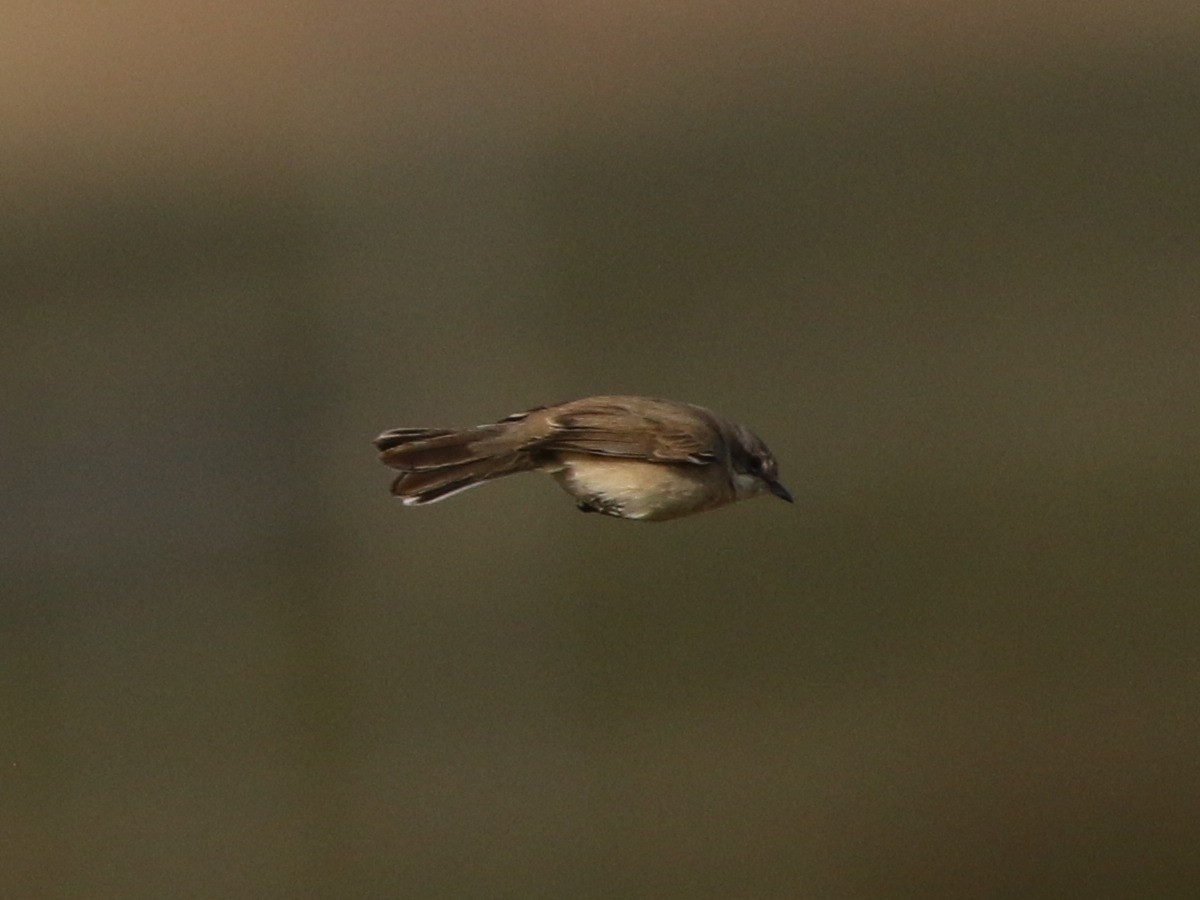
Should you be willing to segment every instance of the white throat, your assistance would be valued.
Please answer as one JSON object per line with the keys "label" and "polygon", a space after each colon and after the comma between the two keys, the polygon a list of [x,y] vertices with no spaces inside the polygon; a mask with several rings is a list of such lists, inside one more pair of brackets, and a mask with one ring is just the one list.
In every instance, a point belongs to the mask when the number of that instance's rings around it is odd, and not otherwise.
{"label": "white throat", "polygon": [[765,486],[763,480],[748,473],[743,473],[734,471],[732,477],[733,484],[736,496],[739,500],[748,498],[762,492]]}

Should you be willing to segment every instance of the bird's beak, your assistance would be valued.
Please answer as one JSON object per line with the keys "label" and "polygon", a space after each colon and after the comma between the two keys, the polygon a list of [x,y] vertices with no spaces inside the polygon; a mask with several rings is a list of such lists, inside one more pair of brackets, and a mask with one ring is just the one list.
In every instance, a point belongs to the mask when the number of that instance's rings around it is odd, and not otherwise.
{"label": "bird's beak", "polygon": [[777,481],[767,481],[769,491],[775,496],[789,503],[794,503],[793,498],[784,486]]}

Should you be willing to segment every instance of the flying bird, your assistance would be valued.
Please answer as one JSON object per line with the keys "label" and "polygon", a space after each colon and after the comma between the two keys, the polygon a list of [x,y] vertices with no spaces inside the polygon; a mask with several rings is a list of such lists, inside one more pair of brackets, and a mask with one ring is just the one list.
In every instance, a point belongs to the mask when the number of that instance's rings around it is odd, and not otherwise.
{"label": "flying bird", "polygon": [[374,439],[383,463],[399,472],[391,487],[392,494],[411,507],[433,503],[496,478],[527,471],[548,472],[575,501],[579,510],[626,519],[660,521],[678,518],[768,493],[792,503],[792,497],[779,481],[777,461],[764,443],[753,432],[704,408],[683,402],[635,396],[595,396],[523,411],[489,424],[461,429],[395,428]]}

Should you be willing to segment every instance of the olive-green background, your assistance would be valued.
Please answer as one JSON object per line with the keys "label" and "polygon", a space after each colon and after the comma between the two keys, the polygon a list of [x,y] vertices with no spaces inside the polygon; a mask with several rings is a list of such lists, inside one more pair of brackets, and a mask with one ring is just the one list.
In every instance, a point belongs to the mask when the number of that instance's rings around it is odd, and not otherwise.
{"label": "olive-green background", "polygon": [[[1195,2],[444,3],[6,4],[0,38],[0,287],[3,329],[0,530],[0,895],[27,898],[1196,897],[1200,890],[1200,8]],[[369,440],[387,426],[477,424],[532,405],[602,392],[645,393],[699,402],[750,425],[774,448],[796,505],[766,499],[676,523],[645,525],[580,515],[547,478],[517,477],[423,510],[394,504]]]}

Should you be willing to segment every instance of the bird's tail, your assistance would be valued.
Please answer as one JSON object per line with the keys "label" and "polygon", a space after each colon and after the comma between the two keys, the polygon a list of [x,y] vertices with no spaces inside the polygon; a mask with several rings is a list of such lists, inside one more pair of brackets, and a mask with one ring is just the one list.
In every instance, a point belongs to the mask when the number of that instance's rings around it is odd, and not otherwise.
{"label": "bird's tail", "polygon": [[401,472],[392,483],[391,492],[406,505],[422,505],[435,502],[459,492],[502,476],[530,470],[536,467],[529,453],[513,448],[511,440],[503,440],[505,425],[501,423],[460,430],[400,428],[387,431],[375,439],[382,463]]}

